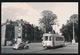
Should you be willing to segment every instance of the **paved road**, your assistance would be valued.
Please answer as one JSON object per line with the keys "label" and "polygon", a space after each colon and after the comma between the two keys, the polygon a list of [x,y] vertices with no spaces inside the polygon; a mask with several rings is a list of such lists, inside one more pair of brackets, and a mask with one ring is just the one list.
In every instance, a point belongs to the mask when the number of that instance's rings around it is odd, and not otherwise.
{"label": "paved road", "polygon": [[56,54],[61,53],[78,53],[78,44],[73,45],[68,43],[68,45],[67,43],[65,47],[61,47],[50,49],[44,50],[42,46],[42,43],[33,43],[29,44],[29,49],[19,50],[13,50],[11,45],[11,48],[10,46],[2,47],[1,49],[1,53],[4,54],[5,52],[5,54],[9,53],[7,54],[12,53],[10,54],[15,53],[13,54],[17,53],[21,54],[20,53],[24,54],[29,53],[27,54],[31,53],[29,54],[35,53],[39,53],[37,54],[42,53],[40,54],[45,53],[43,54],[48,53],[53,54],[58,53]]}

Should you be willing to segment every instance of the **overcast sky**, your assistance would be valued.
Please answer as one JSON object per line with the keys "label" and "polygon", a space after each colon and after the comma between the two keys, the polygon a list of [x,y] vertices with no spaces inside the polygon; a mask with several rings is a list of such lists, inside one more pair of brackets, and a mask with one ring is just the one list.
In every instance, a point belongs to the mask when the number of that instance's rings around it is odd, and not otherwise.
{"label": "overcast sky", "polygon": [[2,6],[1,10],[2,8],[1,12],[1,16],[2,14],[1,19],[2,23],[3,23],[7,20],[5,19],[10,19],[15,21],[17,19],[22,19],[27,21],[31,23],[32,24],[39,25],[39,21],[38,21],[41,16],[41,12],[44,10],[50,10],[55,14],[57,15],[57,19],[59,24],[59,28],[61,28],[62,24],[66,24],[66,21],[70,19],[69,17],[73,14],[78,14],[78,3],[76,2],[10,2],[12,3],[9,2],[5,3],[7,2],[2,2]]}

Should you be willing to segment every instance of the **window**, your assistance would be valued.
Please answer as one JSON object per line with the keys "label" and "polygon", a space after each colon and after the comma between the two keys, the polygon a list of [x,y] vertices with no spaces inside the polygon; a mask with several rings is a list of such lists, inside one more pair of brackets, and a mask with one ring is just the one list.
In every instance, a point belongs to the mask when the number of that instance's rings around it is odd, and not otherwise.
{"label": "window", "polygon": [[48,40],[48,36],[45,36],[45,40]]}
{"label": "window", "polygon": [[56,37],[56,41],[63,41],[63,38],[61,37]]}

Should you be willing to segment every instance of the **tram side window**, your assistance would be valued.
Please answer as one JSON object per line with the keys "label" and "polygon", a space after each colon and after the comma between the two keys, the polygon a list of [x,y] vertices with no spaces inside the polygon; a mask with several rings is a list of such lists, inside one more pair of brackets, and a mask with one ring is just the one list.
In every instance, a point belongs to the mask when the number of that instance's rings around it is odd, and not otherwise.
{"label": "tram side window", "polygon": [[56,37],[56,41],[63,41],[63,38],[61,37]]}
{"label": "tram side window", "polygon": [[51,39],[51,41],[54,41],[54,36],[52,36]]}
{"label": "tram side window", "polygon": [[45,40],[48,40],[48,36],[45,36]]}

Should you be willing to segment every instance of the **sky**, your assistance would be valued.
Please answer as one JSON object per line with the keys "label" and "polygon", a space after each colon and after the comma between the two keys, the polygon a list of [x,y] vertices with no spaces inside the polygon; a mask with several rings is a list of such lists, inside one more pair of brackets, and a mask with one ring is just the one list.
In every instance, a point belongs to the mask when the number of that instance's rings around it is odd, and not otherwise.
{"label": "sky", "polygon": [[41,16],[41,12],[45,10],[50,10],[55,14],[57,15],[57,19],[59,24],[58,30],[59,29],[62,27],[62,24],[66,24],[66,21],[69,20],[71,15],[74,14],[78,14],[78,2],[2,2],[1,5],[1,23],[3,23],[7,20],[5,19],[10,19],[14,21],[18,19],[22,19],[27,21],[31,24],[33,24],[37,26],[39,26],[39,18],[43,17]]}

